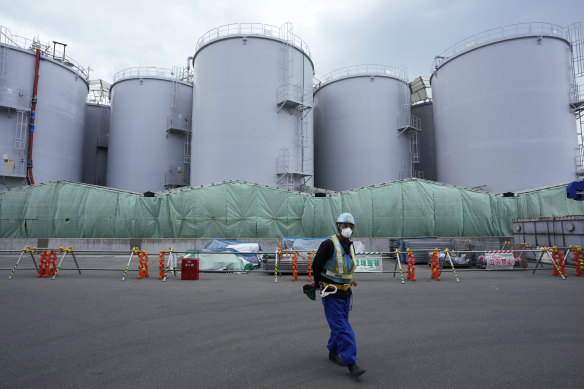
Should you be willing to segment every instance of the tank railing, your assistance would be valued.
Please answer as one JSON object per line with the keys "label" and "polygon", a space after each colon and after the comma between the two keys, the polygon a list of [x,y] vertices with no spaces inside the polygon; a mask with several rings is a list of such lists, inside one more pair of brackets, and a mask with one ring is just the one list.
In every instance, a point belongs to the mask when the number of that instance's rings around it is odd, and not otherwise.
{"label": "tank railing", "polygon": [[271,25],[259,23],[236,23],[220,26],[208,31],[197,41],[196,50],[198,50],[205,45],[214,40],[230,36],[244,35],[253,36],[263,36],[275,38],[283,40],[298,48],[310,57],[311,53],[307,44],[299,37],[290,31],[283,28]]}
{"label": "tank railing", "polygon": [[381,76],[397,78],[407,83],[408,79],[407,72],[405,67],[394,67],[376,64],[368,64],[364,65],[356,65],[337,69],[331,72],[326,74],[318,79],[318,82],[314,82],[316,89],[330,82],[340,79],[355,76]]}
{"label": "tank railing", "polygon": [[531,23],[522,23],[504,26],[485,31],[462,40],[450,47],[439,55],[434,58],[434,69],[436,69],[449,59],[463,52],[494,42],[506,39],[525,36],[555,36],[569,40],[569,34],[567,29],[561,26],[553,24],[537,22]]}
{"label": "tank railing", "polygon": [[161,78],[175,80],[185,82],[190,82],[192,79],[192,73],[189,71],[176,72],[169,69],[150,66],[151,67],[134,67],[125,69],[118,72],[114,75],[113,80],[114,84],[117,81],[127,78],[145,77],[154,78]]}
{"label": "tank railing", "polygon": [[51,55],[51,46],[48,44],[42,44],[37,40],[31,39],[24,37],[19,36],[11,33],[9,29],[3,26],[0,26],[0,43],[2,43],[13,46],[23,49],[32,50],[40,49],[43,55]]}
{"label": "tank railing", "polygon": [[63,52],[53,49],[50,44],[42,44],[37,40],[19,36],[11,33],[6,27],[0,26],[0,43],[5,43],[5,44],[27,50],[35,51],[39,49],[42,55],[58,62],[64,63],[74,68],[79,75],[88,80],[88,71],[72,58],[63,54],[65,53]]}

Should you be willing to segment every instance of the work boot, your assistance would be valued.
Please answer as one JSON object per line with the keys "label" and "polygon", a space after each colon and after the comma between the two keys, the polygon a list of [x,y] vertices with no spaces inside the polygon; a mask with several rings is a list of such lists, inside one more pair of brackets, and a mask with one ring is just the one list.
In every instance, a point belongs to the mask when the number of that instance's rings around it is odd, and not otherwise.
{"label": "work boot", "polygon": [[343,365],[342,360],[339,354],[337,354],[331,351],[329,351],[329,360],[341,366]]}
{"label": "work boot", "polygon": [[348,365],[348,369],[350,373],[353,377],[358,377],[365,373],[365,370],[360,367],[355,363]]}

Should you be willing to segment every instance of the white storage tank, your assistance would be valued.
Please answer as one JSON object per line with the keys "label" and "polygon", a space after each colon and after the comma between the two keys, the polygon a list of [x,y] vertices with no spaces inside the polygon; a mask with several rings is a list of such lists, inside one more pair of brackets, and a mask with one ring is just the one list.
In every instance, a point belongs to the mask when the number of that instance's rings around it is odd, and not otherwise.
{"label": "white storage tank", "polygon": [[110,91],[111,111],[107,168],[107,186],[124,190],[141,193],[150,191],[155,192],[189,184],[188,177],[192,107],[192,78],[189,72],[181,68],[167,69],[151,67],[141,67],[122,70],[116,74]]}
{"label": "white storage tank", "polygon": [[575,180],[576,123],[570,108],[570,88],[572,80],[572,64],[571,47],[566,30],[559,26],[541,23],[528,23],[503,27],[473,36],[453,46],[435,59],[435,68],[431,80],[433,94],[436,148],[437,178],[442,182],[463,187],[478,188],[495,193],[513,192],[543,186],[566,183]]}
{"label": "white storage tank", "polygon": [[61,43],[45,44],[14,35],[6,28],[0,26],[0,155],[0,188],[26,184],[29,137],[29,131],[35,74],[37,48],[39,52],[39,62],[37,100],[32,147],[32,175],[35,183],[57,180],[81,181],[82,171],[82,147],[84,131],[85,109],[85,102],[88,91],[85,70],[70,58],[65,56],[66,45]]}
{"label": "white storage tank", "polygon": [[315,187],[338,191],[343,191],[405,178],[411,176],[410,134],[415,133],[409,126],[411,116],[410,105],[410,90],[405,69],[379,65],[359,65],[337,70],[320,78],[320,84],[316,86],[314,96],[315,154]]}
{"label": "white storage tank", "polygon": [[280,27],[263,24],[243,23],[222,26],[208,32],[199,39],[193,61],[194,72],[193,127],[191,185],[201,185],[227,180],[242,180],[281,188],[296,189],[313,184],[313,154],[312,81],[314,68],[307,45],[293,33],[290,23]]}

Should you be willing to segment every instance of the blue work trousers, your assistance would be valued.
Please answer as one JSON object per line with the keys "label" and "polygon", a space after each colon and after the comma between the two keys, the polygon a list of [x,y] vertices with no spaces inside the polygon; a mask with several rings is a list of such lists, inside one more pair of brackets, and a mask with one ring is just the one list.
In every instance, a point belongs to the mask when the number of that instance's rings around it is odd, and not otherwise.
{"label": "blue work trousers", "polygon": [[330,328],[331,332],[327,347],[331,351],[340,355],[345,366],[355,363],[357,360],[356,354],[357,352],[355,336],[354,332],[349,322],[349,313],[351,306],[351,297],[347,299],[337,298],[332,296],[328,296],[321,299],[324,307],[324,312]]}

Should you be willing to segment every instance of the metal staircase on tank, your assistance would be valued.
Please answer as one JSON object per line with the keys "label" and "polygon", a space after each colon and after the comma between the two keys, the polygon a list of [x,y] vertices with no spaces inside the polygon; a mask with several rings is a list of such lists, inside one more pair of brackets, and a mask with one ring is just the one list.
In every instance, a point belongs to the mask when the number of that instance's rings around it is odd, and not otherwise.
{"label": "metal staircase on tank", "polygon": [[[306,159],[306,151],[309,147],[308,129],[309,125],[308,114],[312,108],[309,97],[312,93],[312,89],[305,90],[304,85],[297,82],[298,78],[294,72],[295,67],[294,56],[292,23],[285,23],[280,30],[280,36],[284,42],[281,46],[281,67],[282,83],[277,91],[277,112],[283,111],[293,115],[296,123],[294,136],[295,144],[295,149],[292,155],[287,147],[281,148],[277,162],[277,187],[292,190],[299,190],[313,175],[305,172],[311,171],[312,160]],[[304,73],[299,77],[304,81]],[[304,62],[301,67],[304,72]]]}
{"label": "metal staircase on tank", "polygon": [[183,149],[183,166],[176,171],[169,169],[165,174],[165,183],[164,188],[167,189],[190,185],[190,155],[191,129],[191,117],[183,115],[179,112],[179,86],[182,80],[189,80],[188,74],[188,70],[186,71],[180,67],[173,67],[172,72],[173,78],[171,82],[170,109],[170,113],[167,119],[167,136],[181,136],[184,138]]}
{"label": "metal staircase on tank", "polygon": [[570,71],[572,78],[570,89],[570,107],[576,118],[577,122],[577,130],[578,144],[576,160],[576,175],[579,180],[584,179],[584,140],[583,136],[584,126],[584,25],[581,23],[576,23],[568,27],[568,33],[571,44],[570,48],[572,60],[570,63]]}
{"label": "metal staircase on tank", "polygon": [[97,79],[95,80],[89,80],[89,92],[87,98],[87,102],[90,103],[104,105],[110,105],[109,97],[111,86],[112,85],[108,83],[101,79]]}
{"label": "metal staircase on tank", "polygon": [[[423,178],[423,173],[415,168],[416,164],[420,164],[419,137],[419,133],[421,130],[421,119],[411,114],[411,96],[412,92],[408,84],[408,88],[402,88],[399,93],[399,104],[400,110],[397,121],[397,126],[398,136],[408,136],[409,140],[409,159],[402,167],[400,173],[400,179],[411,178]],[[405,67],[399,68],[403,79],[407,79]]]}

